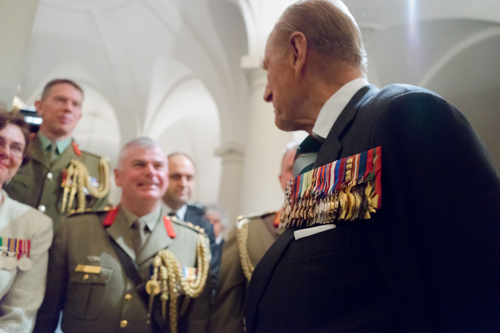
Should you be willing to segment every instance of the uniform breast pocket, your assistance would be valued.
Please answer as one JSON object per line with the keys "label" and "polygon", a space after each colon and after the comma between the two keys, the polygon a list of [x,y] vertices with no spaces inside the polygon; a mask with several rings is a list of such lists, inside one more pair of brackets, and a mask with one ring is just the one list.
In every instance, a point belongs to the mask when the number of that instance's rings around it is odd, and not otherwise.
{"label": "uniform breast pocket", "polygon": [[100,272],[98,273],[72,272],[69,281],[67,292],[67,298],[64,312],[71,316],[81,319],[97,319],[103,310],[103,306],[106,293],[106,286],[112,275],[112,269],[108,268],[100,267]]}
{"label": "uniform breast pocket", "polygon": [[290,248],[290,260],[294,261],[297,260],[310,260],[310,257],[334,255],[346,251],[350,247],[351,239],[351,234],[349,230],[338,228],[336,228],[315,234],[293,241]]}

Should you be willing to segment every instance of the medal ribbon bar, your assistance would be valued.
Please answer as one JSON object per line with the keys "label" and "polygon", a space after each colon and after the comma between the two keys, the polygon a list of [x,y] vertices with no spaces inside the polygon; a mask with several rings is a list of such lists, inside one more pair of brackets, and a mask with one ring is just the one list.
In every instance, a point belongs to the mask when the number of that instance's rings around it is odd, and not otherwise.
{"label": "medal ribbon bar", "polygon": [[338,160],[309,171],[289,181],[285,194],[285,201],[281,211],[280,222],[280,227],[308,227],[313,225],[330,224],[336,224],[340,222],[371,219],[371,214],[381,208],[381,202],[382,148],[379,146],[367,151]]}

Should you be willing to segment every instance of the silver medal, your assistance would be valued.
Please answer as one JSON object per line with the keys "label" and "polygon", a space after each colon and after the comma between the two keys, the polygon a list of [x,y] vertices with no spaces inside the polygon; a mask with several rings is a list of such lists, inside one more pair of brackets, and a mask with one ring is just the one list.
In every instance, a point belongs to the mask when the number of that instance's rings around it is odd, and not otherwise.
{"label": "silver medal", "polygon": [[31,269],[32,265],[32,263],[31,259],[25,256],[24,256],[18,260],[17,265],[19,269],[23,271],[27,271]]}
{"label": "silver medal", "polygon": [[3,257],[3,268],[7,269],[8,270],[13,270],[15,269],[17,265],[16,264],[16,260],[14,257],[10,256],[5,256],[7,257]]}

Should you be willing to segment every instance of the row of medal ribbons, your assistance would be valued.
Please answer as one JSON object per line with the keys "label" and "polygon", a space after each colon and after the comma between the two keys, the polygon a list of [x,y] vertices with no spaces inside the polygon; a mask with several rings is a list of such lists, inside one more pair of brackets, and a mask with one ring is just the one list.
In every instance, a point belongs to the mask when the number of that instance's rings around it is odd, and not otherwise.
{"label": "row of medal ribbons", "polygon": [[32,263],[30,256],[31,240],[4,237],[0,237],[0,269],[11,270],[18,268],[23,271],[27,271],[31,269]]}

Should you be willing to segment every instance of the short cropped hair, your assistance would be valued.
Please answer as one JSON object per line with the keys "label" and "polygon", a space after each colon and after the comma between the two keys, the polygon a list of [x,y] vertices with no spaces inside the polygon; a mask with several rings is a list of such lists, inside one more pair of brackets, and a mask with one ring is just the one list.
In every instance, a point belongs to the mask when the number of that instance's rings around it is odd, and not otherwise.
{"label": "short cropped hair", "polygon": [[78,84],[71,80],[67,79],[54,79],[46,84],[44,88],[42,93],[41,100],[45,100],[48,96],[52,87],[59,84],[68,84],[72,86],[76,89],[79,90],[83,97],[84,93],[83,90]]}
{"label": "short cropped hair", "polygon": [[183,156],[187,158],[192,164],[194,166],[195,172],[197,168],[195,163],[193,159],[187,154],[183,152],[181,152],[177,151],[172,153],[167,156],[167,160],[170,160],[171,157],[179,156]]}
{"label": "short cropped hair", "polygon": [[30,142],[30,132],[29,125],[25,122],[24,118],[20,113],[16,112],[7,112],[6,110],[0,109],[0,130],[4,129],[8,124],[16,125],[21,131],[24,137],[26,143],[24,148],[23,155],[22,166],[29,162],[30,159],[28,147]]}
{"label": "short cropped hair", "polygon": [[331,57],[357,67],[362,73],[367,74],[367,57],[358,25],[343,2],[339,0],[307,0],[297,2],[287,8],[276,25],[273,31],[274,36],[280,44],[287,43],[292,33],[298,31],[304,34],[311,49],[326,57]]}
{"label": "short cropped hair", "polygon": [[154,140],[148,137],[140,137],[132,140],[128,142],[124,145],[120,151],[120,153],[118,159],[118,164],[117,169],[121,169],[124,156],[125,156],[126,151],[132,148],[151,148],[160,147],[158,143]]}

